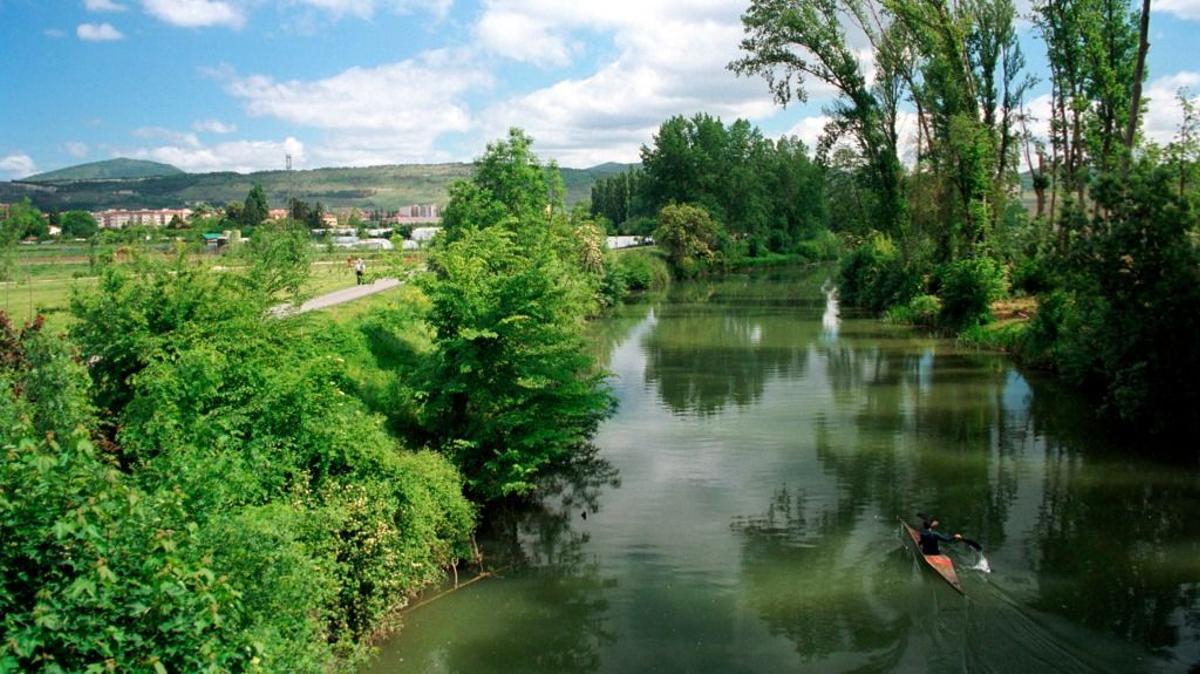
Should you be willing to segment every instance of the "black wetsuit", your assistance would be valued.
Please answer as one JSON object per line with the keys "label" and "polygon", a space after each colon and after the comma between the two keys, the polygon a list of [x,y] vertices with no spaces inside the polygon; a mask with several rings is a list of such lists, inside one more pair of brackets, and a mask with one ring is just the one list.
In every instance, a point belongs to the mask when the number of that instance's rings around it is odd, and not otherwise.
{"label": "black wetsuit", "polygon": [[923,554],[928,555],[940,555],[939,541],[953,542],[955,538],[932,529],[925,528],[920,531],[920,546]]}

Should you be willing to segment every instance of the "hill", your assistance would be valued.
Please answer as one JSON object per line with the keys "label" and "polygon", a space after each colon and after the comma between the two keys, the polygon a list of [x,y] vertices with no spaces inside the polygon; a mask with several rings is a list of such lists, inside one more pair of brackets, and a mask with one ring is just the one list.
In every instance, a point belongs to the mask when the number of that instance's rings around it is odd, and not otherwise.
{"label": "hill", "polygon": [[[217,205],[243,200],[254,183],[262,184],[272,206],[283,206],[292,198],[321,203],[329,208],[394,209],[416,203],[446,203],[449,183],[470,177],[472,166],[467,163],[446,163],[260,172],[243,174],[229,172],[196,174],[182,173],[132,179],[59,179],[48,181],[42,176],[0,184],[0,202],[11,202],[27,197],[42,210],[126,208],[164,208],[204,202]],[[590,198],[590,187],[597,179],[626,169],[629,165],[609,163],[585,169],[560,169],[567,192],[567,202],[572,205]]]}
{"label": "hill", "polygon": [[24,179],[25,182],[58,182],[88,180],[109,180],[134,179],[185,174],[183,171],[171,165],[152,161],[122,158],[113,159],[82,164],[31,176]]}

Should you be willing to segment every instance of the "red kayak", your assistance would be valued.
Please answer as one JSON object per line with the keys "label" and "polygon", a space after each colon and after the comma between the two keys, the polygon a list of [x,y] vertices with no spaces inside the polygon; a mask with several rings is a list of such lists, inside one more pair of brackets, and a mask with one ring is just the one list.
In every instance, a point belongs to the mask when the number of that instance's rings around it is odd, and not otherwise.
{"label": "red kayak", "polygon": [[927,564],[952,587],[960,593],[965,594],[954,568],[952,560],[944,554],[932,555],[926,555],[921,552],[919,532],[911,527],[902,518],[900,522],[905,531],[911,539],[917,551]]}

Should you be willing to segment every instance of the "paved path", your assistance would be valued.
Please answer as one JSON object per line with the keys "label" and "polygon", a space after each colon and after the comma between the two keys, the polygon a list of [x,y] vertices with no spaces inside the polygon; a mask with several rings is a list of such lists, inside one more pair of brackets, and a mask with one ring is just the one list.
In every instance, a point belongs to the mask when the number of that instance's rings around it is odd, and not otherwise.
{"label": "paved path", "polygon": [[396,287],[402,284],[398,278],[383,278],[368,284],[349,287],[310,299],[297,308],[289,304],[278,305],[272,309],[271,313],[278,317],[282,317],[325,308],[351,301]]}

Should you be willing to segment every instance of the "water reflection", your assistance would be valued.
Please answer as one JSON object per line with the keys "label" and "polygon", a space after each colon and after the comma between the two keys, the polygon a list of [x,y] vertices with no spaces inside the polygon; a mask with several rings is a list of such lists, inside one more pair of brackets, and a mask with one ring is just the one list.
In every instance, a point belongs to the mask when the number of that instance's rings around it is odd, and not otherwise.
{"label": "water reflection", "polygon": [[[684,286],[596,323],[593,341],[613,372],[621,410],[599,430],[595,459],[546,482],[546,500],[493,516],[489,557],[504,573],[413,614],[378,671],[1117,671],[1181,671],[1200,658],[1200,489],[1194,468],[1133,460],[1078,397],[1020,373],[1002,356],[977,353],[894,326],[840,314],[820,272],[792,278],[782,274]],[[984,545],[993,574],[970,571],[974,557],[954,548],[968,596],[965,600],[923,569],[898,535],[895,517],[927,510]]]}
{"label": "water reflection", "polygon": [[822,283],[821,290],[825,296],[825,310],[822,316],[822,328],[824,341],[836,341],[840,324],[838,292],[836,288],[828,278]]}

